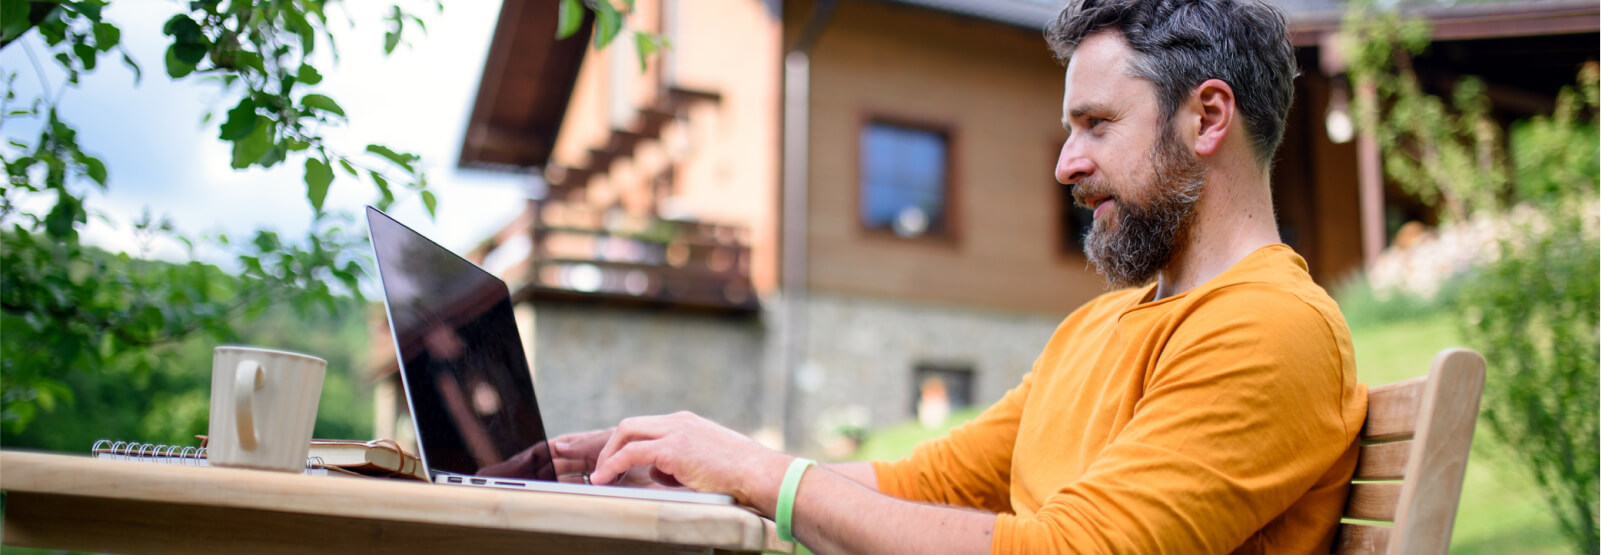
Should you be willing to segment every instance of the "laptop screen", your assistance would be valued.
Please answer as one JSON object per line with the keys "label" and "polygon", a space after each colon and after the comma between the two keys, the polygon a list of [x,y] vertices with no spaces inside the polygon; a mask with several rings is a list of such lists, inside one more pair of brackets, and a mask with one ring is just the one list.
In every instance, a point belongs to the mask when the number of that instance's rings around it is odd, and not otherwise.
{"label": "laptop screen", "polygon": [[430,470],[469,475],[556,481],[529,368],[515,323],[509,291],[502,281],[369,205],[367,215],[402,378],[423,459]]}

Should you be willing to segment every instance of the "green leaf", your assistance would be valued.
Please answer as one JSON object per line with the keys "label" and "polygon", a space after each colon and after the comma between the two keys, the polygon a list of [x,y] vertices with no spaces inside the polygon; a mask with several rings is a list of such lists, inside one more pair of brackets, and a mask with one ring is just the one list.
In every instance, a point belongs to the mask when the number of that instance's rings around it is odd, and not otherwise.
{"label": "green leaf", "polygon": [[227,112],[227,119],[220,127],[219,139],[226,141],[236,141],[249,135],[255,128],[257,121],[256,105],[248,96],[240,100],[235,107]]}
{"label": "green leaf", "polygon": [[436,217],[437,200],[433,192],[428,190],[421,191],[421,197],[431,219]]}
{"label": "green leaf", "polygon": [[284,161],[288,152],[288,145],[286,140],[286,142],[273,145],[257,162],[262,168],[270,168],[280,162]]}
{"label": "green leaf", "polygon": [[120,29],[114,25],[104,22],[98,22],[93,25],[92,29],[95,40],[95,47],[102,52],[108,51],[120,42]]}
{"label": "green leaf", "polygon": [[301,42],[302,55],[308,55],[315,49],[315,29],[309,24],[304,13],[296,9],[295,5],[291,4],[280,12],[286,27],[297,35]]}
{"label": "green leaf", "polygon": [[376,154],[389,160],[409,173],[416,173],[412,163],[418,159],[418,156],[413,154],[404,154],[396,152],[382,145],[374,144],[369,144],[366,149],[369,152]]}
{"label": "green leaf", "polygon": [[110,3],[102,0],[82,0],[71,5],[81,14],[92,22],[99,22],[102,18],[102,10]]}
{"label": "green leaf", "polygon": [[[9,42],[28,30],[32,25],[27,17],[17,16],[4,17],[0,25],[0,34],[5,42]],[[30,2],[26,0],[0,0],[0,11],[9,14],[27,14],[30,9]]]}
{"label": "green leaf", "polygon": [[339,162],[344,171],[353,177],[359,177],[358,173],[354,166],[346,159],[341,158]]}
{"label": "green leaf", "polygon": [[584,15],[584,10],[580,0],[561,0],[558,11],[558,20],[556,38],[560,40],[565,39],[575,34],[580,28]]}
{"label": "green leaf", "polygon": [[62,42],[65,38],[67,30],[67,23],[60,17],[58,12],[58,14],[47,18],[37,26],[39,32],[46,40],[47,44],[54,46]]}
{"label": "green leaf", "polygon": [[386,210],[394,202],[395,198],[392,190],[387,179],[379,173],[375,171],[369,171],[370,176],[380,191],[380,198],[377,203],[379,209]]}
{"label": "green leaf", "polygon": [[391,24],[391,29],[385,33],[385,54],[391,54],[398,44],[401,39],[404,25],[404,14],[399,5],[392,5],[390,13],[383,18]]}
{"label": "green leaf", "polygon": [[308,85],[314,85],[320,83],[323,78],[316,68],[309,64],[302,64],[299,68],[296,75],[296,80],[301,83]]}
{"label": "green leaf", "polygon": [[644,73],[648,67],[648,62],[650,58],[658,53],[663,44],[664,39],[648,33],[639,31],[634,31],[636,51],[640,66],[641,73]]}
{"label": "green leaf", "polygon": [[271,122],[265,117],[257,116],[257,121],[249,135],[236,141],[232,154],[231,166],[236,169],[243,169],[255,163],[262,158],[273,145],[269,129]]}
{"label": "green leaf", "polygon": [[100,159],[90,156],[84,155],[82,161],[86,168],[86,172],[90,178],[97,182],[103,190],[105,188],[108,175],[105,165]]}
{"label": "green leaf", "polygon": [[164,35],[172,36],[184,42],[191,42],[188,40],[202,35],[200,26],[192,19],[186,15],[180,13],[170,18],[163,26],[162,30]]}
{"label": "green leaf", "polygon": [[174,45],[174,51],[179,60],[191,65],[198,65],[205,58],[208,51],[206,45],[199,43],[183,43]]}
{"label": "green leaf", "polygon": [[337,115],[341,117],[345,117],[345,113],[341,107],[331,98],[321,94],[314,93],[305,95],[301,100],[303,106],[316,109]]}
{"label": "green leaf", "polygon": [[178,54],[179,45],[175,44],[168,47],[166,53],[165,62],[167,73],[172,79],[178,79],[186,76],[193,72],[196,66],[192,63],[183,61]]}
{"label": "green leaf", "polygon": [[74,222],[79,221],[82,215],[81,201],[63,189],[58,194],[57,202],[45,219],[47,234],[54,238],[61,239],[68,238],[75,235],[73,227]]}
{"label": "green leaf", "polygon": [[602,49],[612,41],[621,29],[621,16],[608,0],[598,0],[593,6],[596,17],[594,43],[594,48],[598,50]]}
{"label": "green leaf", "polygon": [[275,232],[263,230],[258,230],[257,234],[253,242],[259,251],[265,253],[273,253],[280,249],[281,244],[277,234]]}
{"label": "green leaf", "polygon": [[305,170],[304,179],[307,186],[307,198],[316,212],[321,212],[323,204],[334,176],[332,170],[327,162],[317,158],[308,158],[305,163]]}
{"label": "green leaf", "polygon": [[142,71],[140,67],[125,50],[121,55],[122,62],[133,72],[135,85],[138,85],[142,78]]}
{"label": "green leaf", "polygon": [[82,63],[85,70],[93,70],[95,67],[98,53],[94,47],[85,43],[80,42],[73,45],[72,49],[74,53]]}

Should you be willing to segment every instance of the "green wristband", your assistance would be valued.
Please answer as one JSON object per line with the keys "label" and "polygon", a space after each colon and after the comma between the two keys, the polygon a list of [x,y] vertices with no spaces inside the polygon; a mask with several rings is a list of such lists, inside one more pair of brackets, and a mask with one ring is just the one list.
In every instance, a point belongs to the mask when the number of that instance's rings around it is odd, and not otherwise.
{"label": "green wristband", "polygon": [[782,481],[776,508],[776,522],[779,539],[786,542],[795,542],[792,532],[793,506],[799,483],[806,469],[817,464],[814,460],[796,457],[788,468]]}

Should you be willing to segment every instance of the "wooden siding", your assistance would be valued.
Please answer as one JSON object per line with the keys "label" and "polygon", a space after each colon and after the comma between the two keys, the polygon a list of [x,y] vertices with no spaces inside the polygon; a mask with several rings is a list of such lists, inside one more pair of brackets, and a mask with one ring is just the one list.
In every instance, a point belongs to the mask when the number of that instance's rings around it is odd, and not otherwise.
{"label": "wooden siding", "polygon": [[[1057,184],[1052,176],[1058,143],[1063,134],[1059,125],[1062,73],[1037,33],[910,7],[847,1],[841,4],[811,55],[811,80],[808,283],[815,290],[938,303],[1064,315],[1104,290],[1101,280],[1079,254],[1061,254],[1057,237]],[[875,117],[942,122],[956,138],[950,149],[953,188],[948,215],[955,228],[949,239],[904,239],[866,229],[857,221],[860,132],[863,122]],[[789,5],[790,35],[810,5]]]}

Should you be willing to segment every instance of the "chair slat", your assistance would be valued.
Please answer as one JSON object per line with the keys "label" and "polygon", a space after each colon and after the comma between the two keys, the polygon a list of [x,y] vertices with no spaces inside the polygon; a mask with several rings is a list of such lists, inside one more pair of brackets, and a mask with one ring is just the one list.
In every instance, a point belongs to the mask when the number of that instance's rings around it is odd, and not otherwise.
{"label": "chair slat", "polygon": [[1344,515],[1349,518],[1368,520],[1393,521],[1398,503],[1402,486],[1400,483],[1357,483],[1352,484]]}
{"label": "chair slat", "polygon": [[1360,436],[1366,440],[1395,440],[1411,438],[1415,429],[1424,384],[1427,377],[1420,377],[1375,388],[1369,391],[1367,419]]}
{"label": "chair slat", "polygon": [[1422,445],[1407,463],[1406,475],[1410,478],[1402,486],[1394,520],[1396,529],[1392,551],[1399,554],[1446,554],[1448,550],[1485,378],[1485,360],[1472,350],[1450,349],[1436,355],[1430,373],[1430,386],[1421,399],[1421,417],[1415,432],[1416,438]]}
{"label": "chair slat", "polygon": [[1360,448],[1359,461],[1353,478],[1359,480],[1397,480],[1402,479],[1413,441],[1409,440],[1399,442],[1365,445]]}
{"label": "chair slat", "polygon": [[1332,552],[1335,555],[1381,555],[1386,551],[1391,535],[1391,529],[1387,527],[1348,523],[1342,523],[1339,527]]}

